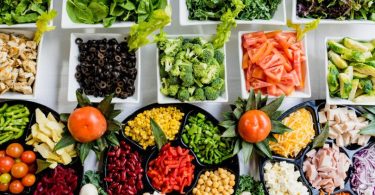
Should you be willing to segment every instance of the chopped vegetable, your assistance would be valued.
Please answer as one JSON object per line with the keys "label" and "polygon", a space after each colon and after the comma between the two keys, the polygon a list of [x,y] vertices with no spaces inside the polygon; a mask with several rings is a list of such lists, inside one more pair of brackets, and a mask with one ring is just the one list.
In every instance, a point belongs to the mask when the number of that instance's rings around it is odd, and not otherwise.
{"label": "chopped vegetable", "polygon": [[64,192],[64,194],[74,194],[75,191],[78,186],[78,178],[77,174],[79,174],[74,170],[75,169],[62,167],[61,165],[58,165],[55,169],[51,170],[39,180],[36,189],[33,194],[36,195],[52,194],[58,192]]}
{"label": "chopped vegetable", "polygon": [[48,10],[50,6],[50,0],[39,0],[35,1],[29,0],[20,0],[14,1],[6,0],[2,0],[0,4],[0,24],[4,24],[11,25],[16,24],[31,23],[35,23],[38,19],[39,16],[48,11]]}
{"label": "chopped vegetable", "polygon": [[168,140],[174,140],[174,139],[180,128],[181,122],[183,118],[184,114],[179,109],[175,107],[170,106],[168,107],[164,107],[154,108],[150,110],[147,110],[139,114],[133,119],[126,124],[125,131],[125,135],[130,137],[132,139],[137,142],[145,149],[149,146],[154,146],[155,142],[150,123],[150,118],[152,118],[161,128],[164,132]]}
{"label": "chopped vegetable", "polygon": [[0,96],[8,92],[14,92],[21,93],[27,95],[33,94],[34,90],[34,86],[37,70],[38,47],[37,43],[27,38],[23,35],[8,34],[4,33],[0,33],[0,62],[1,66],[0,73]]}
{"label": "chopped vegetable", "polygon": [[369,147],[361,150],[354,155],[353,159],[353,164],[354,170],[351,177],[350,181],[353,188],[353,191],[357,193],[359,195],[374,194],[375,192],[375,177],[373,177],[373,175],[375,171],[375,146],[374,144]]}
{"label": "chopped vegetable", "polygon": [[242,66],[243,72],[245,79],[246,90],[254,89],[255,91],[259,91],[265,94],[276,96],[280,96],[281,94],[290,95],[296,90],[303,90],[305,85],[306,69],[306,63],[303,43],[296,40],[296,33],[292,32],[284,32],[280,31],[266,32],[262,32],[247,33],[242,36],[243,57]]}
{"label": "chopped vegetable", "polygon": [[143,189],[143,185],[142,180],[144,171],[142,167],[142,160],[138,152],[132,150],[130,146],[125,141],[121,141],[120,145],[113,148],[108,152],[107,171],[104,180],[108,183],[107,192],[109,195],[122,194],[139,194]]}
{"label": "chopped vegetable", "polygon": [[330,94],[330,97],[336,97],[356,102],[373,101],[374,95],[374,86],[373,79],[375,76],[375,64],[373,52],[375,51],[373,43],[354,40],[350,38],[344,38],[343,40],[339,41],[328,40],[327,44],[328,48],[328,69],[327,82]]}
{"label": "chopped vegetable", "polygon": [[225,91],[224,64],[224,54],[222,49],[215,49],[212,43],[206,41],[199,37],[189,39],[185,39],[182,37],[171,39],[166,38],[164,33],[162,33],[157,36],[158,43],[157,44],[160,51],[159,64],[159,72],[161,80],[161,93],[167,96],[172,97],[184,102],[187,101],[194,101],[215,100]]}
{"label": "chopped vegetable", "polygon": [[346,107],[342,107],[338,108],[338,107],[334,105],[330,105],[326,104],[326,106],[319,113],[319,121],[322,125],[328,123],[330,127],[329,128],[329,138],[334,139],[337,146],[342,147],[347,146],[353,144],[357,144],[361,146],[366,146],[369,140],[370,140],[371,136],[367,135],[359,135],[360,130],[368,126],[370,122],[366,118],[362,117],[358,117],[355,111]]}
{"label": "chopped vegetable", "polygon": [[222,168],[218,168],[217,170],[213,171],[205,171],[204,174],[202,173],[198,180],[198,182],[194,189],[193,188],[192,194],[197,195],[208,193],[215,194],[225,194],[230,195],[234,193],[235,179],[235,175],[231,173],[231,172],[227,170]]}
{"label": "chopped vegetable", "polygon": [[20,138],[24,133],[29,123],[29,117],[30,113],[28,108],[26,106],[18,104],[9,106],[6,102],[0,108],[0,145],[8,141]]}
{"label": "chopped vegetable", "polygon": [[167,5],[167,0],[134,0],[122,1],[110,0],[106,1],[86,0],[68,0],[66,3],[66,10],[70,18],[74,23],[78,23],[93,24],[102,23],[104,27],[109,27],[117,21],[135,21],[138,23],[149,20],[153,12],[158,9],[164,9]]}
{"label": "chopped vegetable", "polygon": [[36,123],[32,125],[31,130],[31,134],[27,137],[26,142],[27,145],[32,145],[37,152],[48,162],[53,163],[48,167],[54,168],[60,163],[65,165],[69,164],[72,160],[72,158],[77,156],[74,143],[65,147],[55,151],[54,149],[57,142],[59,142],[62,137],[63,131],[65,125],[55,119],[53,115],[50,112],[46,117],[40,109],[35,110]]}
{"label": "chopped vegetable", "polygon": [[188,145],[194,152],[201,163],[202,162],[208,164],[218,164],[227,159],[233,156],[234,140],[230,138],[221,137],[221,133],[219,127],[214,125],[211,121],[206,118],[202,113],[197,113],[199,114],[189,116],[187,124],[185,126],[181,136],[184,143]]}
{"label": "chopped vegetable", "polygon": [[326,19],[349,20],[370,20],[375,21],[375,3],[373,0],[361,1],[351,0],[341,1],[321,0],[317,1],[303,0],[297,0],[297,8],[296,6],[297,15],[302,18],[317,18]]}
{"label": "chopped vegetable", "polygon": [[284,161],[272,163],[268,161],[264,167],[264,173],[265,185],[267,189],[269,194],[289,194],[308,195],[309,192],[306,186],[302,182],[298,181],[301,176],[299,170],[295,171],[295,165]]}
{"label": "chopped vegetable", "polygon": [[148,168],[147,175],[149,178],[153,187],[158,190],[164,193],[170,193],[174,191],[184,194],[184,188],[190,186],[193,180],[194,176],[194,171],[195,167],[192,162],[195,158],[189,154],[189,150],[179,147],[181,146],[172,147],[169,143],[164,145],[160,151],[159,150],[159,155],[148,164]]}
{"label": "chopped vegetable", "polygon": [[270,141],[270,147],[272,151],[284,157],[296,157],[299,153],[302,150],[310,143],[311,143],[315,135],[314,125],[311,113],[305,108],[302,108],[292,113],[287,117],[283,119],[282,123],[292,129],[293,131],[285,133],[281,135],[274,135],[277,141],[277,142]]}
{"label": "chopped vegetable", "polygon": [[35,33],[34,40],[37,44],[39,44],[42,38],[44,33],[50,31],[54,30],[57,27],[53,26],[49,26],[49,22],[54,19],[57,15],[57,11],[55,10],[50,10],[52,11],[42,13],[38,18],[36,25],[37,28]]}
{"label": "chopped vegetable", "polygon": [[[187,0],[186,3],[189,13],[189,19],[194,20],[220,20],[221,16],[229,10],[235,10],[235,5],[229,0],[209,0],[205,1],[199,0]],[[241,20],[271,20],[278,7],[281,2],[281,0],[268,1],[264,0],[253,0],[251,1],[243,1],[244,7],[242,11],[236,17],[236,19]]]}
{"label": "chopped vegetable", "polygon": [[312,186],[318,190],[322,189],[326,192],[333,193],[336,187],[339,187],[339,189],[343,189],[345,184],[345,180],[347,176],[347,172],[351,164],[350,160],[345,153],[339,151],[339,147],[334,144],[330,147],[327,143],[322,148],[317,151],[314,149],[306,153],[306,159],[303,164],[303,170],[308,180]]}
{"label": "chopped vegetable", "polygon": [[262,183],[258,181],[255,181],[253,177],[249,175],[241,175],[240,178],[238,188],[235,194],[238,195],[244,195],[241,193],[248,192],[249,192],[255,195],[263,195],[265,194]]}

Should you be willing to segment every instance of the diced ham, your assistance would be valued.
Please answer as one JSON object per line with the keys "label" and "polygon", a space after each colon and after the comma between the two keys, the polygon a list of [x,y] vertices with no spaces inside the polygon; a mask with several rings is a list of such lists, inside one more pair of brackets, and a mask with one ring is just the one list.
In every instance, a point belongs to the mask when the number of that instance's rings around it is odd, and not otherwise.
{"label": "diced ham", "polygon": [[308,180],[314,188],[319,189],[323,189],[326,193],[331,193],[338,187],[343,187],[347,174],[350,164],[350,160],[345,153],[340,152],[339,147],[334,144],[330,146],[326,144],[322,148],[317,151],[316,150],[312,150],[306,154],[306,159],[303,164],[303,169]]}

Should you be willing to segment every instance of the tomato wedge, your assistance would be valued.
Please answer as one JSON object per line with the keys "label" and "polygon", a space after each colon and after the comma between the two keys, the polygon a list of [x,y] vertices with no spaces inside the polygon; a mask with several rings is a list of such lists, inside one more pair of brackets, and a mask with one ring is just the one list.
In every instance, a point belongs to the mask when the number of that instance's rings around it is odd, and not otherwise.
{"label": "tomato wedge", "polygon": [[280,65],[279,65],[266,69],[264,70],[266,71],[264,71],[267,76],[272,79],[279,82],[280,81],[284,70],[284,66]]}
{"label": "tomato wedge", "polygon": [[255,78],[263,80],[265,80],[266,76],[264,73],[264,72],[261,68],[257,66],[258,67],[255,67],[252,73],[252,77]]}
{"label": "tomato wedge", "polygon": [[242,68],[243,69],[247,69],[248,67],[249,57],[248,53],[246,53],[243,55]]}
{"label": "tomato wedge", "polygon": [[301,58],[301,54],[299,50],[295,51],[293,53],[294,60],[293,61],[293,67],[297,74],[298,78],[300,82],[300,87],[303,88],[304,86],[304,80],[302,76],[302,69]]}
{"label": "tomato wedge", "polygon": [[256,89],[264,88],[265,87],[271,86],[271,84],[260,80],[258,79],[252,79],[251,84],[251,88]]}

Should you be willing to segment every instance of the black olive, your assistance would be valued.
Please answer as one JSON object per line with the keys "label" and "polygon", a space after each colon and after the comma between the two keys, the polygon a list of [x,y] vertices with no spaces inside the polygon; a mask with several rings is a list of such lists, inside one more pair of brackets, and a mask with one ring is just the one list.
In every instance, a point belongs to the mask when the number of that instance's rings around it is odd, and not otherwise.
{"label": "black olive", "polygon": [[108,44],[111,45],[113,45],[118,44],[117,40],[115,38],[111,38],[113,39],[108,40]]}
{"label": "black olive", "polygon": [[116,54],[115,59],[117,62],[121,62],[122,59],[120,55],[117,55]]}
{"label": "black olive", "polygon": [[78,81],[81,77],[81,73],[80,72],[76,72],[75,75],[75,77]]}
{"label": "black olive", "polygon": [[82,44],[83,40],[80,38],[76,38],[75,43],[78,45]]}

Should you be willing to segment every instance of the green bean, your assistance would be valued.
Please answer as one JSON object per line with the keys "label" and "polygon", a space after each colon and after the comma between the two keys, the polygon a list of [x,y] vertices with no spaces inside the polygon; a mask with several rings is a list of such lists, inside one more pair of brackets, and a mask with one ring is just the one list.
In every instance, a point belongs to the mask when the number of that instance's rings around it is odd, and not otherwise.
{"label": "green bean", "polygon": [[28,108],[26,106],[19,104],[8,106],[6,103],[1,106],[0,111],[0,144],[4,143],[10,140],[18,139],[19,138],[23,135],[26,128],[30,120],[29,118],[30,112]]}
{"label": "green bean", "polygon": [[223,138],[220,136],[222,133],[218,127],[214,125],[211,121],[207,120],[204,114],[199,113],[189,117],[187,122],[182,133],[182,141],[190,147],[196,154],[200,162],[208,164],[217,164],[223,161],[223,157],[230,155],[232,156],[234,145],[234,138]]}

